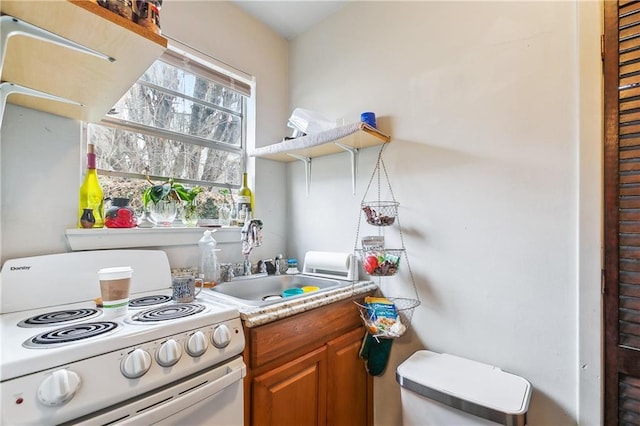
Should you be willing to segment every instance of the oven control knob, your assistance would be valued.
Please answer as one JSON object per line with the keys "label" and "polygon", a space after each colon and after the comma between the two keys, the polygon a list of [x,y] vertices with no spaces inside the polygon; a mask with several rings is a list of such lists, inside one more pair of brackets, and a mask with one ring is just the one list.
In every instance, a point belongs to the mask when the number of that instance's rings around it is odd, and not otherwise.
{"label": "oven control knob", "polygon": [[80,386],[81,382],[79,375],[71,370],[62,369],[55,371],[51,374],[47,375],[38,388],[37,393],[38,400],[42,403],[48,406],[55,406],[60,405],[70,400],[74,395],[76,391]]}
{"label": "oven control knob", "polygon": [[198,357],[205,353],[208,347],[208,343],[207,339],[205,335],[202,331],[198,331],[189,337],[186,345],[186,349],[189,354],[193,357]]}
{"label": "oven control knob", "polygon": [[140,377],[148,371],[151,365],[151,357],[148,352],[142,349],[138,348],[125,356],[121,363],[121,372],[126,377],[132,379]]}
{"label": "oven control knob", "polygon": [[174,339],[170,339],[165,342],[161,344],[156,354],[156,362],[163,367],[169,367],[177,363],[181,357],[182,353],[181,347]]}
{"label": "oven control knob", "polygon": [[231,334],[228,327],[225,324],[218,326],[213,330],[212,339],[213,345],[217,348],[221,349],[225,347],[230,344],[231,338]]}

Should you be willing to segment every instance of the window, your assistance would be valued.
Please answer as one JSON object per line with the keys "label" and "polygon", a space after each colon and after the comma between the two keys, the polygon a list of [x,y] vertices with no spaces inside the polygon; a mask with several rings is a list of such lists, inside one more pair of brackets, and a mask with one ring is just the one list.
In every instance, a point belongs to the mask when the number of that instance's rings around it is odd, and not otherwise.
{"label": "window", "polygon": [[252,94],[249,80],[244,76],[238,76],[214,65],[210,60],[176,43],[170,42],[170,47],[142,76],[99,123],[87,123],[85,135],[88,143],[94,143],[97,155],[97,168],[106,197],[129,198],[131,206],[138,212],[142,212],[142,194],[149,182],[160,183],[170,178],[187,186],[202,186],[205,190],[198,197],[202,205],[232,201],[221,190],[236,190],[240,185],[244,167],[247,99]]}

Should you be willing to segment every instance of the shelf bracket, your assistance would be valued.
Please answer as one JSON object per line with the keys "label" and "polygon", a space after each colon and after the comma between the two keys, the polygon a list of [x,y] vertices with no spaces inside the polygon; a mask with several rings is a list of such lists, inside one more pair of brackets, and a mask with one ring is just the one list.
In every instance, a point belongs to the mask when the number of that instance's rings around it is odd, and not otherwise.
{"label": "shelf bracket", "polygon": [[357,160],[358,148],[356,148],[349,146],[336,142],[335,145],[350,153],[351,159],[352,184],[352,191],[355,196],[356,193],[356,187],[357,165]]}
{"label": "shelf bracket", "polygon": [[306,195],[309,196],[310,190],[311,165],[311,158],[295,154],[290,153],[286,154],[301,161],[305,164],[305,168],[306,190]]}
{"label": "shelf bracket", "polygon": [[111,62],[115,62],[115,58],[109,56],[62,37],[31,24],[8,15],[2,15],[0,18],[0,78],[2,75],[2,70],[5,58],[7,43],[12,36],[20,35],[37,39],[100,58]]}
{"label": "shelf bracket", "polygon": [[0,85],[0,123],[1,125],[5,109],[7,97],[11,94],[16,93],[34,97],[36,97],[81,106],[85,106],[78,102],[53,95],[40,91],[8,82],[2,82]]}

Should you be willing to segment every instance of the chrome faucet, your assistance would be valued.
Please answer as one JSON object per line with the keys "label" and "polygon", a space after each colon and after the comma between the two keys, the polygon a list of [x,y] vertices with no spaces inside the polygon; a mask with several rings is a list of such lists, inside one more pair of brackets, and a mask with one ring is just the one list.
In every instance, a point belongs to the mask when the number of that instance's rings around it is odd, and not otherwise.
{"label": "chrome faucet", "polygon": [[254,247],[259,247],[262,242],[262,236],[261,232],[263,225],[262,221],[259,219],[247,219],[241,231],[242,253],[244,255],[243,270],[243,275],[251,275],[251,262],[249,259],[249,255]]}
{"label": "chrome faucet", "polygon": [[252,264],[249,258],[248,254],[246,254],[243,263],[243,275],[247,276],[252,274]]}

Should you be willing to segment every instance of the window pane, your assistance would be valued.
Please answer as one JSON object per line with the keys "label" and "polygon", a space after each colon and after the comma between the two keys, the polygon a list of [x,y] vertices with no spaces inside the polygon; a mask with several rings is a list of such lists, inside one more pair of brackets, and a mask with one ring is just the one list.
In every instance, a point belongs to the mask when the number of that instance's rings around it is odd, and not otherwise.
{"label": "window pane", "polygon": [[242,109],[243,96],[234,91],[182,69],[177,68],[171,65],[161,61],[156,61],[145,73],[140,80],[154,84],[196,99],[200,100],[240,113]]}
{"label": "window pane", "polygon": [[144,174],[210,182],[223,185],[227,184],[240,185],[241,165],[241,153],[229,152],[169,139],[89,123],[88,128],[89,143],[95,144],[97,155],[97,168],[110,171],[138,174]]}
{"label": "window pane", "polygon": [[114,108],[116,113],[110,113],[110,116],[145,125],[235,146],[240,146],[242,133],[241,117],[161,91],[152,87],[148,87],[137,83],[120,100]]}

